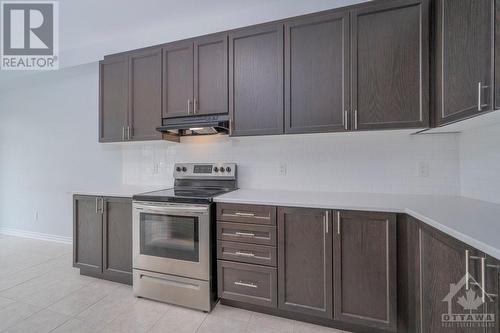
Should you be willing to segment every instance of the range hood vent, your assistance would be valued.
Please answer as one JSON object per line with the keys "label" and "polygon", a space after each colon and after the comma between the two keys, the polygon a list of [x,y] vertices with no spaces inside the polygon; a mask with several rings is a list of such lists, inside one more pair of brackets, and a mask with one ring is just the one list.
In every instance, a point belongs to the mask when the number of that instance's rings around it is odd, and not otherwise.
{"label": "range hood vent", "polygon": [[213,115],[209,116],[194,116],[174,118],[164,118],[162,121],[162,126],[156,129],[163,134],[163,139],[171,141],[179,142],[181,136],[209,135],[218,134],[228,134],[229,130],[229,119],[228,115]]}

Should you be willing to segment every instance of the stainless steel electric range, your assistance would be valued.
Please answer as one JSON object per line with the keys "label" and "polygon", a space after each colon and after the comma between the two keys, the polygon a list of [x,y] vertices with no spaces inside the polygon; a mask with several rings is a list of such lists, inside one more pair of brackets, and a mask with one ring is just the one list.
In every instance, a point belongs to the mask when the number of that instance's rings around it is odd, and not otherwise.
{"label": "stainless steel electric range", "polygon": [[133,289],[136,296],[148,298],[210,312],[216,299],[215,262],[215,210],[212,202],[213,197],[237,189],[236,167],[235,163],[181,163],[174,166],[174,188],[141,194],[133,196]]}

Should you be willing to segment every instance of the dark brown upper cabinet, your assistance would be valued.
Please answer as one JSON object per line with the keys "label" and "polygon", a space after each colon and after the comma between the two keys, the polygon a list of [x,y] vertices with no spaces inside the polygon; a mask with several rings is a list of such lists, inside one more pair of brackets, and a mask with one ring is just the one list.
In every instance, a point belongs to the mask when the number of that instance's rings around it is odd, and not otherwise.
{"label": "dark brown upper cabinet", "polygon": [[285,133],[303,133],[337,131],[348,130],[349,90],[349,12],[339,12],[331,14],[288,21],[285,25]]}
{"label": "dark brown upper cabinet", "polygon": [[100,62],[99,69],[100,78],[99,83],[99,142],[116,142],[125,140],[125,130],[128,125],[128,72],[129,68],[128,61],[128,56],[122,55],[120,56],[111,56]]}
{"label": "dark brown upper cabinet", "polygon": [[440,125],[470,117],[493,109],[493,60],[494,0],[437,0],[435,4],[436,8],[436,84],[436,123]]}
{"label": "dark brown upper cabinet", "polygon": [[395,331],[397,326],[397,251],[396,215],[388,213],[337,211],[335,220],[333,262],[334,278],[334,319],[341,321],[389,331]]}
{"label": "dark brown upper cabinet", "polygon": [[222,36],[208,37],[197,39],[194,43],[194,99],[193,110],[196,115],[215,114],[222,114],[228,112],[228,54],[227,35]]}
{"label": "dark brown upper cabinet", "polygon": [[229,34],[229,91],[230,131],[232,135],[252,135],[283,134],[283,126],[284,109],[283,100],[283,24],[272,24],[240,30]]}
{"label": "dark brown upper cabinet", "polygon": [[352,70],[351,74],[352,118],[352,130],[390,129],[427,127],[429,123],[429,4],[427,0],[396,0],[381,3],[377,5],[365,5],[351,11],[351,48]]}
{"label": "dark brown upper cabinet", "polygon": [[106,57],[100,64],[100,94],[99,117],[99,142],[105,142],[136,141],[161,139],[161,135],[155,130],[161,123],[161,49],[135,52],[129,54]]}
{"label": "dark brown upper cabinet", "polygon": [[162,76],[161,72],[162,64],[161,49],[156,49],[130,54],[129,59],[129,124],[127,136],[127,140],[148,140],[161,139],[161,134],[156,129],[161,123],[162,83]]}
{"label": "dark brown upper cabinet", "polygon": [[193,115],[223,114],[228,112],[228,56],[227,35],[220,35],[204,37],[193,40],[170,44],[163,48],[163,82],[164,86],[163,93],[163,118],[169,118]]}
{"label": "dark brown upper cabinet", "polygon": [[329,210],[279,207],[278,212],[278,309],[296,312],[303,314],[328,318],[332,318],[332,239],[331,214]]}
{"label": "dark brown upper cabinet", "polygon": [[169,118],[189,115],[192,113],[193,101],[193,44],[191,40],[187,42],[182,42],[169,44],[167,47],[163,48],[163,118]]}

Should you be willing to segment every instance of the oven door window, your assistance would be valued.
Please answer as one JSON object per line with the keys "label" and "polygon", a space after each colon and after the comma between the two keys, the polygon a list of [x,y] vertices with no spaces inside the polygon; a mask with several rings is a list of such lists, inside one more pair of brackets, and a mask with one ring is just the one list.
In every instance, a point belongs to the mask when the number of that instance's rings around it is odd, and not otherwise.
{"label": "oven door window", "polygon": [[195,262],[199,262],[199,224],[198,217],[140,213],[140,253],[144,255]]}

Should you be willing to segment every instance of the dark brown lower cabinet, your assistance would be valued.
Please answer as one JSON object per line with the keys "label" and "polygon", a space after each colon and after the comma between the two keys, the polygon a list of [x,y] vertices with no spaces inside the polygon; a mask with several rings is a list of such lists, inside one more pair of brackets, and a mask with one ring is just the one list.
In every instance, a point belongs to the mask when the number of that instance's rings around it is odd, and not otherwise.
{"label": "dark brown lower cabinet", "polygon": [[337,211],[335,220],[336,224],[334,239],[333,263],[334,271],[334,319],[341,321],[379,329],[396,330],[397,320],[397,278],[396,274],[397,258],[397,247],[396,214],[346,211]]}
{"label": "dark brown lower cabinet", "polygon": [[74,206],[73,247],[74,245],[73,260],[74,266],[86,271],[99,274],[102,270],[102,217],[98,212],[99,198],[91,196],[74,196]]}
{"label": "dark brown lower cabinet", "polygon": [[278,211],[278,308],[283,310],[292,311],[303,314],[332,318],[332,239],[331,214],[330,210],[280,207]]}
{"label": "dark brown lower cabinet", "polygon": [[132,202],[130,198],[122,198],[74,195],[74,253],[73,264],[80,269],[81,274],[128,284],[132,284]]}
{"label": "dark brown lower cabinet", "polygon": [[[469,322],[455,322],[453,314],[483,314],[490,312],[488,308],[495,305],[486,296],[486,304],[480,304],[483,289],[487,291],[498,288],[498,283],[487,279],[484,288],[477,285],[482,283],[482,274],[490,276],[491,272],[498,278],[497,271],[487,267],[485,262],[484,271],[481,263],[484,254],[448,236],[429,227],[421,225],[419,234],[420,270],[419,275],[421,300],[417,310],[421,315],[417,317],[418,325],[418,332],[439,332],[474,333],[484,332],[488,329],[480,322],[473,323]],[[466,282],[466,274],[467,270],[469,274],[469,282]],[[491,332],[498,332],[499,328],[495,326]]]}

